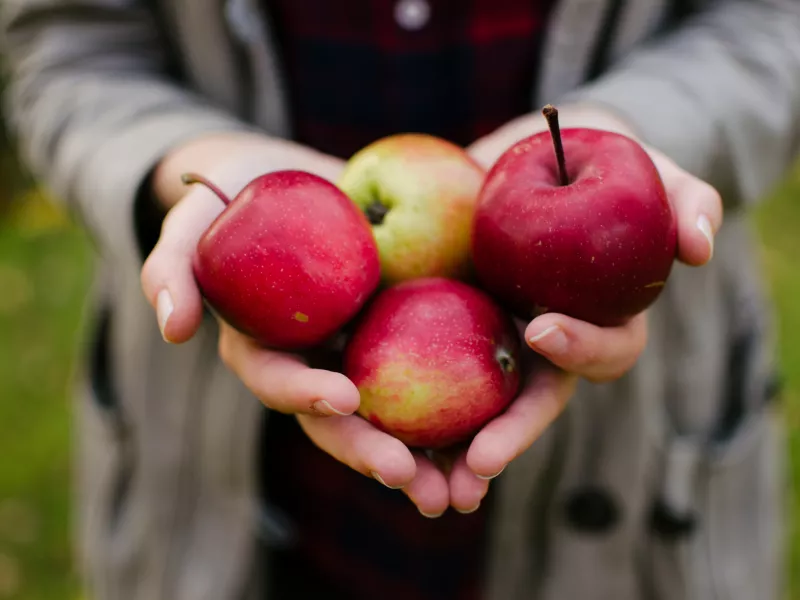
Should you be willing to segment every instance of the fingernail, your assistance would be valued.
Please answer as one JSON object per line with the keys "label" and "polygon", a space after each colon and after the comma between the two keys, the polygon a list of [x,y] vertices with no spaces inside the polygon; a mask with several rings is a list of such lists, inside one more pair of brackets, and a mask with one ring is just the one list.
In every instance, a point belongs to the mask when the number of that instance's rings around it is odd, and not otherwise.
{"label": "fingernail", "polygon": [[709,246],[709,261],[713,255],[714,249],[714,238],[712,229],[710,221],[706,215],[700,215],[697,220],[697,227],[706,238],[708,242]]}
{"label": "fingernail", "polygon": [[479,479],[488,480],[494,479],[495,478],[501,474],[505,469],[507,465],[504,465],[498,472],[490,476],[489,476],[476,475]]}
{"label": "fingernail", "polygon": [[419,510],[420,514],[425,517],[431,519],[433,519],[441,517],[444,513],[444,511],[438,513],[432,514],[426,513],[421,510]]}
{"label": "fingernail", "polygon": [[388,485],[378,473],[374,471],[371,471],[371,476],[377,481],[388,488],[394,490],[400,489],[403,487],[402,485],[398,486],[392,486]]}
{"label": "fingernail", "polygon": [[163,289],[158,293],[157,300],[157,317],[160,330],[162,337],[165,341],[169,342],[165,335],[165,329],[168,321],[174,309],[174,305],[170,294],[167,289]]}
{"label": "fingernail", "polygon": [[348,413],[341,412],[335,409],[330,403],[325,400],[318,400],[311,406],[314,410],[322,414],[330,416],[336,415],[341,416],[346,416]]}
{"label": "fingernail", "polygon": [[551,326],[540,333],[528,339],[530,345],[542,351],[547,354],[562,354],[566,352],[567,348],[567,339],[562,329],[558,326]]}
{"label": "fingernail", "polygon": [[470,509],[464,510],[456,508],[457,512],[458,512],[465,515],[473,513],[477,511],[480,506],[479,502],[477,505]]}

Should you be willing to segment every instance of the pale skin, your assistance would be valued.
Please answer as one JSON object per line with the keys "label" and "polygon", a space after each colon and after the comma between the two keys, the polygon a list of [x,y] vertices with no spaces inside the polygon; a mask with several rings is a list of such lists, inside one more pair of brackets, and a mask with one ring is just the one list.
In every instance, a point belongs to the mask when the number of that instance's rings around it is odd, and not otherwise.
{"label": "pale skin", "polygon": [[[221,321],[219,353],[226,366],[270,409],[295,415],[305,432],[318,447],[362,474],[405,493],[424,516],[437,517],[451,507],[466,514],[477,509],[492,479],[532,444],[561,413],[581,376],[596,383],[618,379],[635,364],[647,341],[647,316],[645,312],[621,327],[602,328],[558,314],[546,314],[519,326],[533,357],[542,358],[527,377],[521,393],[505,413],[484,426],[463,453],[443,459],[415,452],[354,414],[359,404],[358,390],[343,374],[310,367],[301,357],[266,350]],[[154,174],[155,195],[169,211],[158,243],[142,268],[141,281],[145,295],[155,310],[164,340],[178,345],[194,336],[202,319],[202,300],[191,271],[191,257],[200,235],[224,207],[217,197],[202,186],[185,187],[180,175],[188,170],[206,175],[232,197],[250,180],[266,171],[288,168],[306,170],[336,182],[344,162],[296,144],[251,133],[214,134],[186,143],[164,158]],[[720,196],[711,186],[679,168],[673,161],[652,148],[647,148],[662,177],[678,219],[678,261],[700,267],[713,256],[713,235],[719,230],[723,217]],[[518,119],[470,145],[469,152],[486,168],[516,140],[547,128],[541,114],[533,113]],[[628,125],[611,113],[592,106],[559,106],[561,127],[589,126],[637,136]]]}

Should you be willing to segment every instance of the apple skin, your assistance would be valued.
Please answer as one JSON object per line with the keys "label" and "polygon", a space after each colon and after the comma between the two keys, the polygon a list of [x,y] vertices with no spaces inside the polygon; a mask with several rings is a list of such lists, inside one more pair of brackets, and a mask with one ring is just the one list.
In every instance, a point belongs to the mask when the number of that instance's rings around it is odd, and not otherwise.
{"label": "apple skin", "polygon": [[557,312],[601,326],[620,325],[650,306],[663,291],[676,255],[677,229],[673,211],[658,171],[646,151],[631,138],[607,131],[573,128],[561,132],[570,184],[560,186],[552,138],[547,130],[514,143],[491,167],[480,194],[474,221],[472,253],[479,285],[521,319],[529,320],[545,312]]}
{"label": "apple skin", "polygon": [[381,430],[394,436],[410,447],[440,449],[466,440],[482,426],[505,409],[519,391],[520,337],[511,318],[484,292],[457,280],[442,278],[424,278],[401,283],[378,292],[356,323],[353,335],[345,349],[343,372],[359,388],[361,401],[358,413]]}
{"label": "apple skin", "polygon": [[299,349],[312,347],[326,341],[359,312],[380,283],[380,270],[377,249],[367,220],[350,199],[331,183],[311,173],[287,170],[269,173],[252,180],[213,222],[198,242],[193,265],[195,278],[208,304],[228,323],[265,346],[280,349]]}
{"label": "apple skin", "polygon": [[470,252],[470,238],[475,205],[486,172],[464,149],[443,139],[425,134],[407,133],[382,138],[353,154],[337,184],[369,217],[379,249],[383,281],[387,285],[418,278],[431,277],[466,279],[471,275]]}

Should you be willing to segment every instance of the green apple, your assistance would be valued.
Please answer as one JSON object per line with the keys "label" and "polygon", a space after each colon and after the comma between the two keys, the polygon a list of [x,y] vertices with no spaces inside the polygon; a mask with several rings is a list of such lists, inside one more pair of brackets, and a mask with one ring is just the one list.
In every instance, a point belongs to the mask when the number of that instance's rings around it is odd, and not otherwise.
{"label": "green apple", "polygon": [[471,273],[471,233],[477,198],[486,172],[464,149],[446,140],[426,134],[407,133],[385,137],[365,147],[350,158],[338,185],[368,217],[379,251],[382,281],[387,285],[425,277],[439,277],[464,280]]}

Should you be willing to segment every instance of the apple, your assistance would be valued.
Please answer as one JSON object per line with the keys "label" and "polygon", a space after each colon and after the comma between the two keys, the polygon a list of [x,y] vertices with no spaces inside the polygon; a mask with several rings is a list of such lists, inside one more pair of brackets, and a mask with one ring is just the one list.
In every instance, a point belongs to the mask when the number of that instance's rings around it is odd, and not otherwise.
{"label": "apple", "polygon": [[557,109],[549,105],[542,110],[551,130],[522,139],[508,148],[489,170],[479,197],[473,225],[472,256],[479,285],[520,318],[527,320],[546,312],[557,312],[602,326],[621,324],[653,304],[664,288],[676,255],[677,231],[675,217],[657,168],[639,142],[618,133],[586,128],[559,129]]}
{"label": "apple", "polygon": [[303,349],[325,342],[358,313],[380,283],[380,269],[377,248],[367,220],[349,198],[332,183],[310,173],[287,170],[265,174],[248,183],[232,201],[210,181],[197,174],[185,174],[182,181],[187,184],[200,183],[211,189],[227,205],[198,241],[193,263],[194,275],[207,304],[229,324],[265,346],[280,349]]}
{"label": "apple", "polygon": [[355,324],[353,334],[345,349],[342,372],[359,388],[361,401],[358,413],[377,427],[412,447],[428,449],[441,449],[466,440],[491,419],[503,411],[518,392],[520,381],[520,344],[517,330],[511,318],[484,292],[463,282],[445,278],[420,278],[379,290]]}
{"label": "apple", "polygon": [[385,137],[374,142],[353,155],[347,163],[338,185],[368,216],[378,246],[383,280],[386,286],[421,277],[439,277],[465,279],[471,274],[470,253],[470,237],[475,204],[486,172],[464,149],[443,139],[425,134],[407,133]]}

